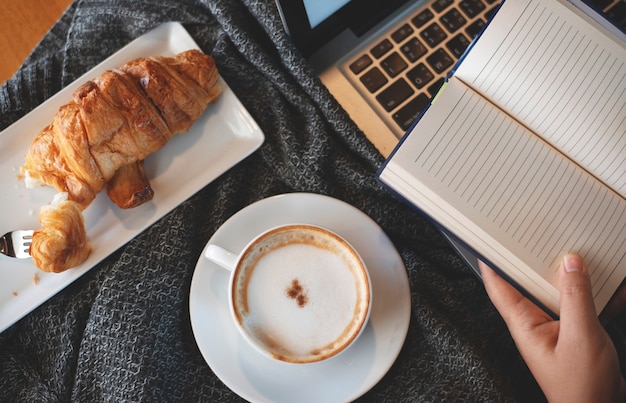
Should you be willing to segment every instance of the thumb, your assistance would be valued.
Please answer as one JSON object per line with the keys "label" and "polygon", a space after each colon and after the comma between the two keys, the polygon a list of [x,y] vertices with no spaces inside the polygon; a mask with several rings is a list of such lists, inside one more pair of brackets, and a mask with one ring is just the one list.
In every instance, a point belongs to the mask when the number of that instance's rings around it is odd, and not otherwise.
{"label": "thumb", "polygon": [[560,296],[560,314],[561,330],[571,335],[577,334],[585,338],[597,326],[598,320],[593,300],[589,275],[585,264],[582,258],[576,254],[566,254],[563,259],[560,270],[559,284]]}

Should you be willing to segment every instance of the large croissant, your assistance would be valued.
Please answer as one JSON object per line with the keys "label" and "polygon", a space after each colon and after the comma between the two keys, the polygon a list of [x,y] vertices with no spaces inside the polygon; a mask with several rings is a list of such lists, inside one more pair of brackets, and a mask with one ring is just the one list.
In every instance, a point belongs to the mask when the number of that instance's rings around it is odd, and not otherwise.
{"label": "large croissant", "polygon": [[107,184],[121,167],[142,161],[150,154],[160,149],[174,134],[187,131],[192,124],[202,113],[208,104],[216,100],[220,93],[218,75],[213,58],[196,50],[190,50],[173,57],[158,57],[133,60],[116,70],[106,72],[94,80],[84,84],[74,92],[72,101],[60,108],[52,123],[37,136],[28,151],[22,170],[29,183],[43,183],[69,194],[69,199],[76,202],[84,209]]}
{"label": "large croissant", "polygon": [[[218,85],[218,73],[213,58],[197,50],[189,50],[172,57],[141,58],[129,62],[115,70],[105,72],[97,78],[82,85],[74,92],[72,101],[59,109],[52,122],[34,140],[27,153],[22,171],[29,186],[40,184],[52,186],[60,192],[68,194],[68,202],[76,204],[79,212],[87,207],[105,186],[110,197],[121,208],[133,207],[150,199],[153,194],[143,168],[143,160],[150,154],[158,150],[175,134],[187,131],[208,105],[217,99],[221,91]],[[53,209],[46,210],[46,219],[42,221],[43,229],[35,232],[31,254],[39,267],[47,271],[62,271],[68,268],[68,261],[75,267],[77,259],[67,259],[66,253],[78,253],[84,261],[86,242],[81,243],[80,253],[76,252],[77,242],[69,232],[83,233],[69,225],[59,226],[50,232],[45,223],[55,222],[55,210],[60,220],[68,210],[66,203],[64,212]],[[73,219],[74,226],[84,225],[81,220]],[[43,236],[60,238],[50,243]],[[42,249],[51,244],[55,245],[54,251]],[[57,255],[59,262],[53,261]]]}

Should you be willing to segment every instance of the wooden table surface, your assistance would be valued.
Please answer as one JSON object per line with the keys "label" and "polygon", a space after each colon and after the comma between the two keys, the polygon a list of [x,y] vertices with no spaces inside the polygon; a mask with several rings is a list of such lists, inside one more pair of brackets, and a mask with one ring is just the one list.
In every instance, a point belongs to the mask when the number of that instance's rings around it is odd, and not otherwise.
{"label": "wooden table surface", "polygon": [[60,17],[73,0],[0,0],[0,45],[1,53],[0,74],[0,85],[12,76],[32,50]]}

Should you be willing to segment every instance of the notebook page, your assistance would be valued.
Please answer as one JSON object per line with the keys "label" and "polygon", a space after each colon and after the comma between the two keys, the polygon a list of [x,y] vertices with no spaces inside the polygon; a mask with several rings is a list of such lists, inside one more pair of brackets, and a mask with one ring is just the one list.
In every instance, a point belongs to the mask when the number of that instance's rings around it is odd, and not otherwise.
{"label": "notebook page", "polygon": [[584,23],[576,13],[555,0],[507,0],[486,31],[458,69],[456,75],[545,139],[626,198],[626,48],[624,44],[610,39],[601,32]]}
{"label": "notebook page", "polygon": [[520,268],[509,275],[526,289],[541,289],[553,299],[544,303],[557,313],[558,307],[556,286],[558,265],[563,254],[576,250],[584,257],[591,271],[593,290],[599,308],[604,306],[624,277],[626,262],[626,238],[623,233],[626,223],[626,201],[498,109],[453,78],[391,159],[380,177],[382,181],[397,187],[403,195],[490,260],[503,269],[523,264],[535,272],[529,273]]}

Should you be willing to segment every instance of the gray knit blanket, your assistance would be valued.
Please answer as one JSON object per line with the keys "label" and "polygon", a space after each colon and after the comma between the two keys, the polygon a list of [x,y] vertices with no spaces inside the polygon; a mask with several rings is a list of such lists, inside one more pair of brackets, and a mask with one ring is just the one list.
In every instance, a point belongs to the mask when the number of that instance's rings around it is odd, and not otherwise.
{"label": "gray knit blanket", "polygon": [[[212,54],[225,81],[259,125],[267,138],[261,148],[218,178],[17,323],[0,334],[0,402],[206,402],[243,400],[221,382],[202,357],[192,332],[189,310],[189,291],[194,268],[207,241],[228,218],[251,203],[273,195],[294,192],[313,192],[343,200],[367,214],[385,231],[401,255],[408,272],[411,294],[411,320],[405,343],[390,371],[358,400],[375,402],[426,401],[542,401],[542,394],[519,355],[502,320],[489,301],[481,283],[430,223],[382,189],[374,176],[383,159],[318,80],[286,35],[273,0],[76,0],[19,69],[16,75],[0,88],[0,130],[11,124],[120,48],[164,22],[180,21],[204,52]],[[613,335],[621,341],[620,326],[614,326]]]}

